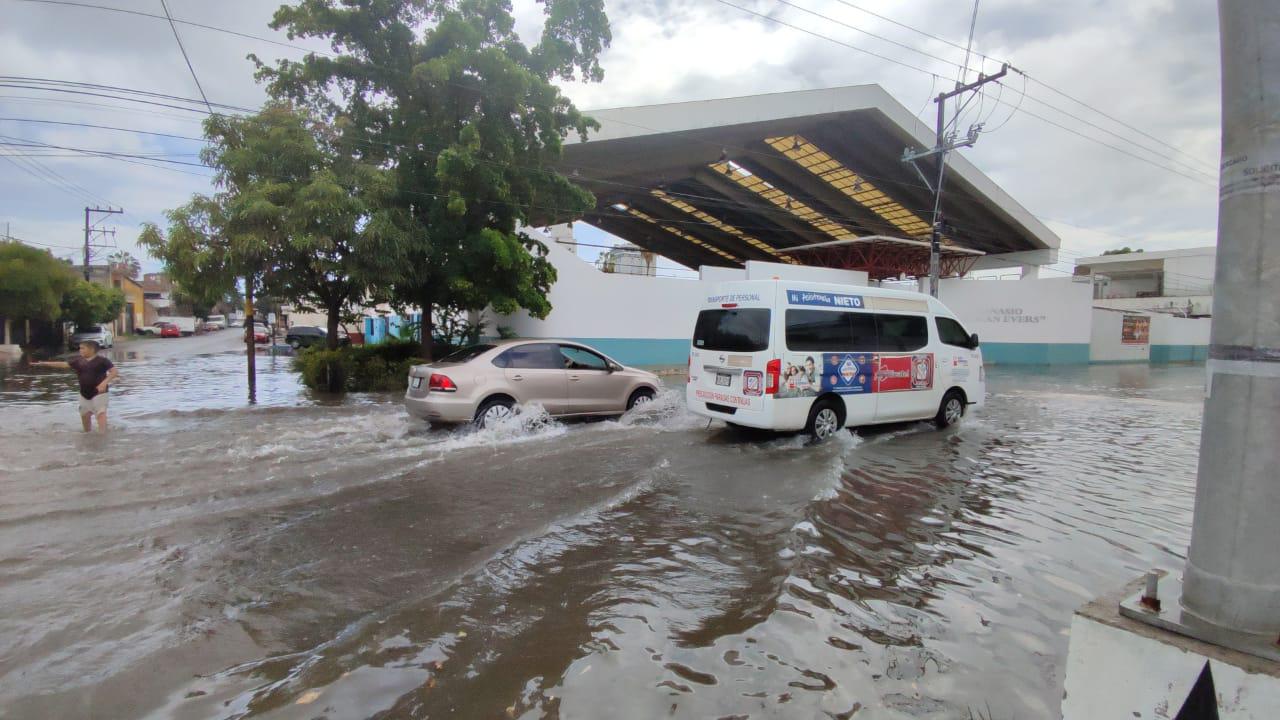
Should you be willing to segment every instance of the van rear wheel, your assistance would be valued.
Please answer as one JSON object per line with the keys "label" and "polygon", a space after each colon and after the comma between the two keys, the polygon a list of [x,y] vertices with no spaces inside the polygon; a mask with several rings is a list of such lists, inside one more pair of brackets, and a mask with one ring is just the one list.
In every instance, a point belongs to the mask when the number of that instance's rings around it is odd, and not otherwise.
{"label": "van rear wheel", "polygon": [[842,415],[834,400],[826,399],[815,403],[810,412],[806,427],[806,431],[814,441],[821,442],[836,434],[843,424]]}
{"label": "van rear wheel", "polygon": [[964,414],[965,405],[963,396],[957,390],[952,390],[945,395],[940,405],[939,410],[935,418],[935,423],[938,428],[942,429],[958,423]]}

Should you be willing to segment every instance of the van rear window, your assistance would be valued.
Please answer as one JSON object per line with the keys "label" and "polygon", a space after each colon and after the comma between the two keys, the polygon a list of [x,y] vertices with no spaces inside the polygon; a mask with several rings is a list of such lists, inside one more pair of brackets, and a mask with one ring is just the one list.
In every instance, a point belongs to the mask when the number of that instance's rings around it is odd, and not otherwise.
{"label": "van rear window", "polygon": [[699,313],[695,327],[693,341],[694,347],[699,349],[738,352],[754,352],[766,350],[769,345],[770,310],[766,308],[748,308],[744,309],[724,309],[704,310]]}

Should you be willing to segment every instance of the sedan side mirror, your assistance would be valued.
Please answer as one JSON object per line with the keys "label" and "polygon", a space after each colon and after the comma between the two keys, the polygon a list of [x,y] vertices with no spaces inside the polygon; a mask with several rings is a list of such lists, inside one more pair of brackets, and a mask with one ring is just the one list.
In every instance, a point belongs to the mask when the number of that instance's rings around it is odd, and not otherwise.
{"label": "sedan side mirror", "polygon": [[974,333],[970,335],[970,348],[973,349],[978,348],[980,344],[978,334]]}

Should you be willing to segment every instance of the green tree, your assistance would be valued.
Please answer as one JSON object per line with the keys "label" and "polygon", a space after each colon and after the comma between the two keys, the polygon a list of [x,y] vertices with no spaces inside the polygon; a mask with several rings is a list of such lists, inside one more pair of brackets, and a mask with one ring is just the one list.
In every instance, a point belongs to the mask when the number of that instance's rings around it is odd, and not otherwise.
{"label": "green tree", "polygon": [[1121,248],[1105,251],[1101,254],[1104,256],[1137,253],[1142,253],[1143,249],[1140,248],[1136,249],[1132,249],[1127,246]]}
{"label": "green tree", "polygon": [[120,268],[128,278],[136,280],[141,273],[141,264],[139,260],[126,251],[120,250],[108,256],[108,261],[110,265]]}
{"label": "green tree", "polygon": [[112,321],[119,316],[126,302],[125,295],[121,290],[78,279],[63,295],[60,303],[61,309],[61,317],[74,323],[79,326],[87,326]]}
{"label": "green tree", "polygon": [[79,280],[70,267],[47,252],[13,241],[0,241],[0,314],[11,319],[34,319],[51,321],[59,318],[62,312],[62,297]]}
{"label": "green tree", "polygon": [[599,81],[603,76],[597,57],[612,39],[602,0],[545,0],[541,40],[531,49],[518,38],[508,0],[306,0],[278,9],[271,27],[287,29],[290,37],[321,37],[342,54],[332,58],[309,54],[302,62],[282,61],[273,68],[260,64],[258,74],[276,97],[291,98],[330,120],[354,154],[377,166],[394,168],[397,202],[413,222],[398,249],[397,272],[379,295],[399,307],[416,306],[423,312],[422,354],[430,360],[434,312],[441,306],[471,311],[489,305],[502,314],[524,308],[539,318],[551,311],[546,295],[556,276],[544,245],[518,230],[518,226],[570,221],[595,205],[593,196],[551,169],[570,131],[582,137],[599,125],[581,114],[553,83],[558,80]]}

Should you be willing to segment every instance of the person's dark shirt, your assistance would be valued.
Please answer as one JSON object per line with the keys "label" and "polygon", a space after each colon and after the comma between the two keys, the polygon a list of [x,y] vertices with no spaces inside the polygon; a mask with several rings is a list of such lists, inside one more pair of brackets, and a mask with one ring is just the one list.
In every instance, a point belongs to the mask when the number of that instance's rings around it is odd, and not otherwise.
{"label": "person's dark shirt", "polygon": [[77,373],[79,379],[80,393],[85,399],[93,399],[99,392],[97,387],[106,378],[108,373],[114,366],[110,360],[101,356],[85,359],[80,355],[68,361],[68,365]]}

